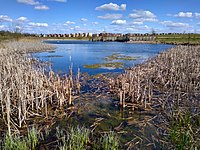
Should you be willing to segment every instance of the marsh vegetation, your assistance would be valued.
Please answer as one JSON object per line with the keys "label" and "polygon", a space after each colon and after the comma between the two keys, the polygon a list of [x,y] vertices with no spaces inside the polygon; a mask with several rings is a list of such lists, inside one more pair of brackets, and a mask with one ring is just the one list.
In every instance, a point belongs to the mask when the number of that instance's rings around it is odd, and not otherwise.
{"label": "marsh vegetation", "polygon": [[[200,106],[199,102],[200,96],[200,46],[178,46],[167,50],[148,60],[141,64],[126,69],[125,73],[111,74],[101,74],[93,76],[86,74],[81,74],[79,69],[74,76],[71,67],[68,75],[60,76],[52,71],[49,65],[31,57],[31,52],[50,51],[55,47],[44,43],[33,41],[20,41],[16,42],[1,43],[0,48],[0,122],[1,126],[0,130],[2,137],[2,148],[7,149],[37,149],[41,148],[66,149],[147,149],[145,148],[154,149],[200,149],[199,127],[200,123]],[[138,59],[134,57],[114,53],[105,57],[106,64],[96,64],[91,68],[102,67],[118,67],[113,64],[120,60],[126,61]],[[73,118],[79,119],[73,124]],[[31,128],[37,124],[38,128]],[[83,122],[85,116],[88,119]],[[62,127],[63,122],[67,125]],[[97,111],[92,112],[93,108]],[[82,126],[85,122],[86,127]]]}

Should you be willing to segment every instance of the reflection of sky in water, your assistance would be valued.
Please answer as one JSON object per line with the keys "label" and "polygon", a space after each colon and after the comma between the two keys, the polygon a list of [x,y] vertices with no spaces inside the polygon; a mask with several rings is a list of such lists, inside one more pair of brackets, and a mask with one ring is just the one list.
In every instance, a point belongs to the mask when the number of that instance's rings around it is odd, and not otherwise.
{"label": "reflection of sky in water", "polygon": [[[53,53],[45,52],[32,54],[36,57],[44,61],[49,61],[53,63],[52,69],[56,72],[61,72],[68,73],[70,64],[73,64],[73,72],[75,72],[75,74],[79,67],[82,73],[87,72],[90,74],[93,74],[109,72],[118,72],[123,70],[121,69],[102,68],[94,69],[88,69],[83,67],[83,65],[87,65],[100,63],[104,63],[108,62],[104,60],[104,58],[113,54],[116,53],[122,54],[127,56],[136,57],[140,57],[139,59],[130,61],[121,60],[117,60],[117,62],[125,62],[124,67],[129,67],[142,62],[151,57],[168,48],[172,47],[171,45],[155,44],[132,44],[113,42],[98,42],[78,41],[48,41],[48,43],[56,44],[57,49],[56,47],[55,53]],[[64,57],[45,57],[48,56],[55,56],[62,56]]]}

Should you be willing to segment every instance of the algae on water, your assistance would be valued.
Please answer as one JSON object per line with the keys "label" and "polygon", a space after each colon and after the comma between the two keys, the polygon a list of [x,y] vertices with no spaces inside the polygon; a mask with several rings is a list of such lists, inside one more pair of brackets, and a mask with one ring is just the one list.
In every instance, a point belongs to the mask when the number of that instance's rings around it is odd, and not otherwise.
{"label": "algae on water", "polygon": [[117,53],[113,53],[113,54],[104,58],[106,61],[120,60],[128,60],[126,61],[136,60],[140,57],[138,56],[133,57],[121,54]]}
{"label": "algae on water", "polygon": [[84,65],[84,68],[94,69],[101,68],[115,68],[113,69],[118,68],[123,68],[124,67],[124,63],[120,62],[111,62],[107,63],[103,63],[95,64]]}

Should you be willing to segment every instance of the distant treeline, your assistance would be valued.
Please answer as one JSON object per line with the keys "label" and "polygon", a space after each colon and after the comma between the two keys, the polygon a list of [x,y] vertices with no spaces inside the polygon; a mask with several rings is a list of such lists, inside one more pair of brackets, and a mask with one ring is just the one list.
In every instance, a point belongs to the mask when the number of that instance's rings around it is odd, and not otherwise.
{"label": "distant treeline", "polygon": [[25,37],[35,37],[38,35],[26,33],[15,33],[8,31],[0,31],[0,41],[3,40],[17,39]]}

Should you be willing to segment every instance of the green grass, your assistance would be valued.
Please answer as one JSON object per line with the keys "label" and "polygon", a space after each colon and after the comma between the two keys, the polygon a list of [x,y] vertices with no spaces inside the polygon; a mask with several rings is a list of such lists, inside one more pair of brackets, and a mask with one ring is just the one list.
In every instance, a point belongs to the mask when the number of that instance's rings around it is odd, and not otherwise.
{"label": "green grass", "polygon": [[67,131],[61,130],[58,127],[57,129],[56,136],[59,142],[58,141],[58,146],[60,150],[85,150],[89,149],[100,150],[118,150],[119,148],[119,139],[116,133],[112,132],[105,133],[101,135],[99,134],[95,134],[88,129],[84,127],[76,126],[78,127],[70,127]]}
{"label": "green grass", "polygon": [[73,150],[82,150],[87,149],[87,145],[89,142],[89,138],[90,130],[86,129],[87,128],[76,126],[78,127],[71,127],[69,130],[68,134],[66,136],[63,130],[60,130],[58,127],[57,130],[56,135],[58,139],[61,139],[59,145],[59,149],[62,150],[68,150],[66,149]]}
{"label": "green grass", "polygon": [[181,112],[177,112],[174,116],[172,122],[171,120],[170,129],[170,138],[171,142],[175,147],[175,148],[179,150],[188,149],[200,149],[200,143],[199,135],[195,135],[198,133],[199,125],[199,121],[200,117],[198,116],[194,116],[190,113],[186,112],[186,113]]}
{"label": "green grass", "polygon": [[105,133],[101,138],[100,142],[103,150],[115,150],[119,149],[119,140],[117,136],[114,132],[108,132],[110,133]]}
{"label": "green grass", "polygon": [[3,150],[31,150],[29,149],[33,150],[35,149],[39,141],[38,140],[37,130],[34,128],[32,128],[32,129],[28,131],[28,133],[27,137],[23,137],[21,138],[17,136],[10,136],[7,134],[4,140]]}
{"label": "green grass", "polygon": [[156,35],[156,39],[154,39],[158,42],[164,43],[183,44],[200,44],[200,34],[172,34],[170,35]]}

